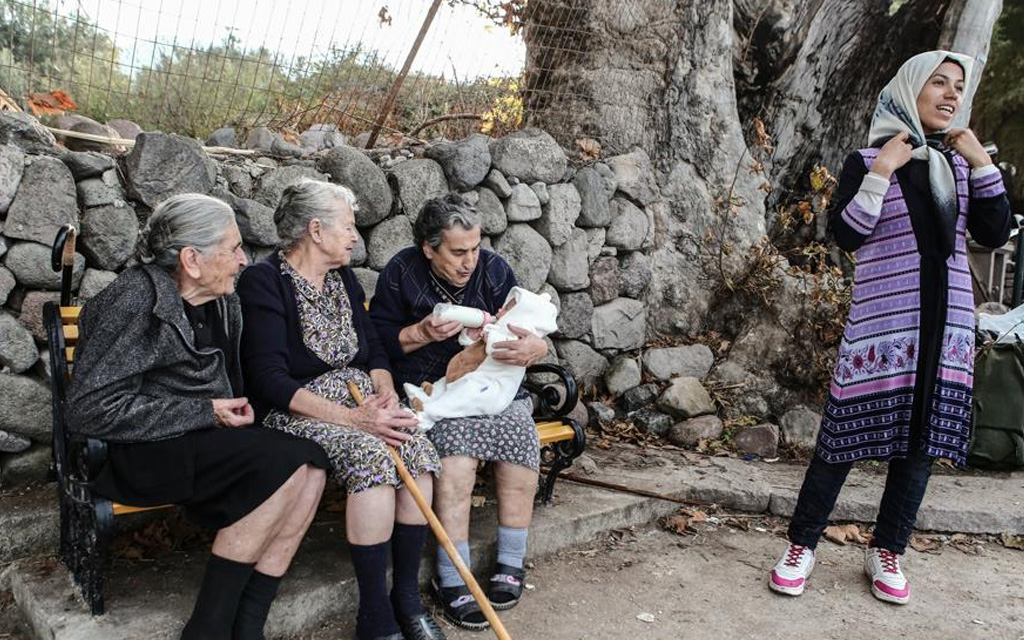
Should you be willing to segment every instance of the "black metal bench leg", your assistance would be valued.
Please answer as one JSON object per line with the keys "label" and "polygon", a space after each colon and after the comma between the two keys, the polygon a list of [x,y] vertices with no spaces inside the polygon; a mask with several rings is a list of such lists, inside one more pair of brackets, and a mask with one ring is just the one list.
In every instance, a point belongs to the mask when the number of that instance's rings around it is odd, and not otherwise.
{"label": "black metal bench leg", "polygon": [[551,463],[549,470],[542,483],[541,492],[541,503],[544,505],[550,505],[552,501],[554,485],[560,472],[572,465],[573,458],[560,454],[559,453]]}
{"label": "black metal bench leg", "polygon": [[65,488],[58,482],[58,499],[60,532],[58,557],[63,564],[70,568],[71,564],[72,552],[71,513],[74,506],[72,501]]}
{"label": "black metal bench leg", "polygon": [[75,582],[79,587],[93,615],[102,615],[104,611],[103,590],[104,576],[109,560],[109,548],[113,533],[113,512],[111,503],[104,499],[96,499],[93,505],[76,503],[71,506],[69,527],[71,538],[69,545],[69,556],[66,563],[71,570]]}

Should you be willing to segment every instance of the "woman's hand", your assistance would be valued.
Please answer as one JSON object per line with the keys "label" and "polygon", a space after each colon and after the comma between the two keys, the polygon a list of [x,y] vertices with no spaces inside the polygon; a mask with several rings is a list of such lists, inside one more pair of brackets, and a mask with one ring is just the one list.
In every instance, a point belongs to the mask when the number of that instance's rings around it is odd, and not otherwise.
{"label": "woman's hand", "polygon": [[437,342],[445,340],[457,334],[462,328],[462,324],[457,321],[445,320],[436,317],[432,314],[428,314],[416,325],[421,335],[428,342]]}
{"label": "woman's hand", "polygon": [[397,447],[403,443],[412,439],[411,431],[417,427],[419,422],[417,418],[405,409],[397,405],[391,408],[385,407],[385,399],[375,394],[367,399],[363,404],[350,410],[348,424],[364,431],[379,438],[389,445]]}
{"label": "woman's hand", "polygon": [[508,327],[520,340],[496,342],[493,346],[492,357],[499,362],[516,366],[528,366],[542,359],[548,352],[547,343],[541,338],[529,331],[509,324]]}
{"label": "woman's hand", "polygon": [[247,426],[254,423],[254,412],[246,397],[239,398],[218,398],[212,399],[215,421],[223,427],[236,428]]}
{"label": "woman's hand", "polygon": [[418,322],[402,329],[399,334],[399,342],[404,353],[409,353],[432,342],[437,342],[445,340],[457,334],[462,328],[462,324],[456,321],[447,321],[437,318],[433,314],[429,314]]}
{"label": "woman's hand", "polygon": [[951,128],[946,135],[945,143],[966,159],[969,165],[974,169],[986,166],[994,163],[972,130],[968,128]]}
{"label": "woman's hand", "polygon": [[389,371],[385,369],[374,369],[370,371],[370,376],[374,389],[374,393],[370,396],[382,398],[384,408],[390,408],[399,406],[399,399],[394,387],[393,379]]}
{"label": "woman's hand", "polygon": [[888,180],[895,171],[905,165],[911,159],[912,147],[908,142],[909,136],[908,132],[901,131],[882,146],[870,169],[870,171]]}

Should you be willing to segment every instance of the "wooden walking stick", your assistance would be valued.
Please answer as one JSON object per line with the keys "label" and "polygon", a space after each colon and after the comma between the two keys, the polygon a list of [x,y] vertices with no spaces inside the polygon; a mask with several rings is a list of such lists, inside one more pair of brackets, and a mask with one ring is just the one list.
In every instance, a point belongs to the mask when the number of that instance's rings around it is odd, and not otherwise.
{"label": "wooden walking stick", "polygon": [[[512,640],[503,624],[470,570],[465,563],[431,507],[427,502],[394,446],[387,445],[399,475],[419,508],[427,520],[435,536],[444,549],[476,600],[495,634],[499,640]],[[364,400],[361,392],[352,380],[346,384],[357,405],[363,404]]]}

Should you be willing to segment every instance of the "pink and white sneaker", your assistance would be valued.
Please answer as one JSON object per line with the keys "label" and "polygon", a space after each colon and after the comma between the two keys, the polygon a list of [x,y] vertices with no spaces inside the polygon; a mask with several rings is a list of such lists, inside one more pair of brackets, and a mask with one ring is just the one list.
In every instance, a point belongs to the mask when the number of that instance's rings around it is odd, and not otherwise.
{"label": "pink and white sneaker", "polygon": [[792,596],[798,596],[803,593],[806,579],[813,569],[815,562],[815,552],[808,547],[790,543],[786,551],[770,573],[769,586],[773,591]]}
{"label": "pink and white sneaker", "polygon": [[872,594],[878,599],[883,601],[902,605],[908,603],[910,598],[909,584],[900,568],[899,561],[899,555],[886,549],[870,547],[866,550],[865,557],[864,570],[871,583]]}

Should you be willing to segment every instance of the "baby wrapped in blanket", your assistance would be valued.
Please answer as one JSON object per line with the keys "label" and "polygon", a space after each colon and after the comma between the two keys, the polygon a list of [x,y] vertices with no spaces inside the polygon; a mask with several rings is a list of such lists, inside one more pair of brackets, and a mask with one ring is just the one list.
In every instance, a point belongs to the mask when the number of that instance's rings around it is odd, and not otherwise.
{"label": "baby wrapped in blanket", "polygon": [[496,361],[492,356],[495,343],[520,339],[509,329],[509,325],[529,331],[540,337],[544,337],[557,329],[557,311],[548,294],[536,294],[515,286],[509,293],[495,320],[481,328],[463,328],[458,341],[466,348],[450,360],[445,377],[419,387],[406,383],[404,388],[413,409],[420,418],[420,429],[427,430],[439,419],[498,414],[505,410],[513,401],[525,375],[526,367]]}

